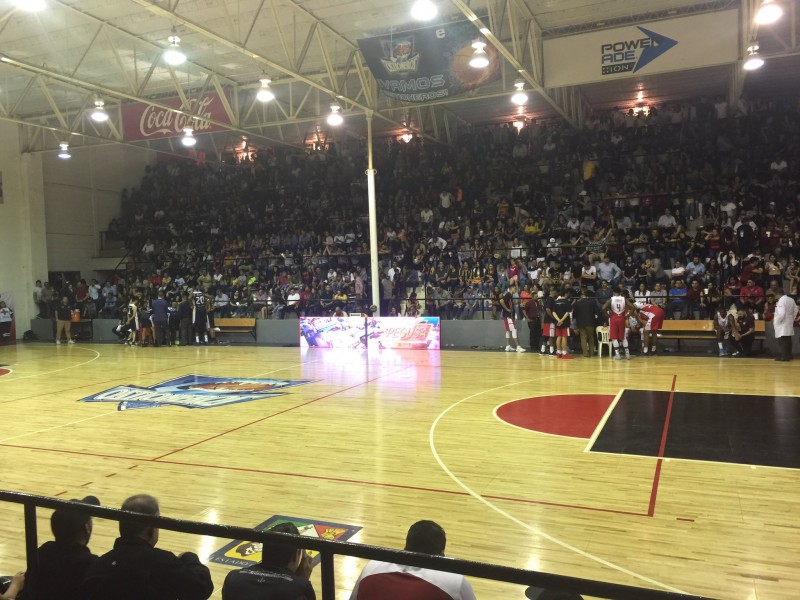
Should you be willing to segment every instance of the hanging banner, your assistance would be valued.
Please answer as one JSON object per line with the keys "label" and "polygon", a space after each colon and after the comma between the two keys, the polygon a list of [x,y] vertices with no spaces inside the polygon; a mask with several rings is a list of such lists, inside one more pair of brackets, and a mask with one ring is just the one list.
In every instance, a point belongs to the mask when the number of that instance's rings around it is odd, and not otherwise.
{"label": "hanging banner", "polygon": [[475,41],[486,41],[469,21],[459,22],[358,40],[359,47],[382,93],[389,97],[403,102],[420,103],[461,94],[480,87],[499,78],[500,74],[500,56],[492,46],[487,44],[485,48],[490,65],[482,69],[470,67],[469,63],[475,51],[471,44]]}
{"label": "hanging banner", "polygon": [[[208,120],[213,120],[230,124],[230,120],[219,95],[215,93],[210,93],[197,98],[188,99],[190,106],[188,111],[199,116],[196,118],[144,103],[123,104],[122,109],[123,134],[125,141],[136,141],[183,136],[185,127],[191,127],[196,135],[204,133],[227,130],[224,126],[213,124]],[[178,109],[182,107],[180,98],[159,100],[159,103]]]}
{"label": "hanging banner", "polygon": [[617,28],[601,31],[546,40],[543,47],[545,86],[551,88],[583,84],[733,63],[738,59],[739,47],[738,10],[727,10]]}

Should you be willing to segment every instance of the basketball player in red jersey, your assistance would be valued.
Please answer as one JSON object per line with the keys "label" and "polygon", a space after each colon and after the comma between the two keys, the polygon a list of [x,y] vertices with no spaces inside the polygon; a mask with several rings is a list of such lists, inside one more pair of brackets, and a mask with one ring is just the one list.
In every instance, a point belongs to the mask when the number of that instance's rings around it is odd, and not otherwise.
{"label": "basketball player in red jersey", "polygon": [[619,286],[613,287],[613,296],[603,305],[603,310],[609,317],[609,338],[614,349],[614,360],[621,360],[620,349],[620,341],[624,349],[625,357],[628,361],[631,358],[627,339],[625,335],[626,324],[630,308],[636,309],[623,295]]}
{"label": "basketball player in red jersey", "polygon": [[638,310],[637,318],[642,325],[641,335],[642,337],[642,356],[655,356],[657,351],[657,333],[662,327],[665,316],[664,311],[659,307],[651,304],[641,303],[634,304]]}

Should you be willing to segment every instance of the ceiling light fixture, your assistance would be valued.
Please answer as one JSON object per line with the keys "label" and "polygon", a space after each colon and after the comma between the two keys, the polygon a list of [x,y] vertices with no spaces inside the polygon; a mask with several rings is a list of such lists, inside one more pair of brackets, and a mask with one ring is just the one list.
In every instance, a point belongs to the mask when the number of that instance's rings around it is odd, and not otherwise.
{"label": "ceiling light fixture", "polygon": [[525,104],[528,100],[528,96],[524,89],[524,80],[517,80],[514,85],[517,91],[511,96],[511,102],[516,105],[520,106]]}
{"label": "ceiling light fixture", "polygon": [[59,159],[66,160],[71,158],[71,154],[69,151],[69,144],[66,142],[62,142],[59,144],[60,150],[57,156]]}
{"label": "ceiling light fixture", "polygon": [[758,53],[759,47],[756,43],[747,48],[748,55],[743,64],[743,70],[752,71],[761,68],[765,62]]}
{"label": "ceiling light fixture", "polygon": [[485,50],[486,42],[476,41],[472,43],[472,47],[476,49],[469,63],[472,68],[483,69],[489,65],[489,61],[488,56]]}
{"label": "ceiling light fixture", "polygon": [[183,145],[190,148],[196,145],[196,139],[193,134],[193,129],[188,127],[184,129],[184,136],[181,141]]}
{"label": "ceiling light fixture", "polygon": [[269,86],[271,79],[260,79],[261,85],[256,95],[256,99],[260,102],[265,103],[274,100],[275,96]]}
{"label": "ceiling light fixture", "polygon": [[180,45],[181,38],[176,35],[176,31],[173,27],[172,35],[167,38],[170,46],[163,54],[164,61],[171,66],[178,66],[184,63],[188,57],[180,50]]}
{"label": "ceiling light fixture", "polygon": [[14,0],[13,3],[15,7],[27,12],[38,12],[43,10],[46,8],[46,4],[44,0]]}
{"label": "ceiling light fixture", "polygon": [[430,0],[416,0],[411,9],[411,15],[415,20],[422,21],[427,21],[431,20],[437,16],[438,10],[435,4]]}
{"label": "ceiling light fixture", "polygon": [[105,122],[110,118],[104,107],[104,101],[97,98],[94,102],[95,108],[90,115],[91,119],[99,123]]}
{"label": "ceiling light fixture", "polygon": [[755,15],[754,22],[759,25],[768,25],[774,23],[780,19],[783,13],[782,7],[773,0],[763,0]]}
{"label": "ceiling light fixture", "polygon": [[341,109],[340,105],[336,104],[331,104],[331,112],[327,118],[327,123],[332,126],[340,126],[343,122],[343,118],[340,113]]}

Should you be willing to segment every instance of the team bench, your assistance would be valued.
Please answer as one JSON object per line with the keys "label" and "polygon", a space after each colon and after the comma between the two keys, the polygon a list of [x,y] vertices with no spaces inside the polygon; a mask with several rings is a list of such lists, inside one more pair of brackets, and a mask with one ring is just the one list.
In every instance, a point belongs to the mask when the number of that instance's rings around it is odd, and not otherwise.
{"label": "team bench", "polygon": [[256,318],[216,318],[214,324],[219,330],[219,334],[237,333],[250,334],[255,341],[256,337]]}
{"label": "team bench", "polygon": [[[676,340],[678,345],[678,351],[681,351],[681,340],[716,340],[716,335],[714,327],[714,321],[710,320],[665,320],[658,334],[659,339],[666,340]],[[759,342],[762,349],[765,336],[765,321],[761,320],[755,320],[755,340]]]}

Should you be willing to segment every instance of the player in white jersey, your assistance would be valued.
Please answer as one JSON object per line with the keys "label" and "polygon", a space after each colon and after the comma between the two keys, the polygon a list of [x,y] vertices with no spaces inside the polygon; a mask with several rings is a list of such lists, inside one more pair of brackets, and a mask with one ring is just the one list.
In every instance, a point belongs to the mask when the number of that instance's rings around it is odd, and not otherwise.
{"label": "player in white jersey", "polygon": [[625,335],[626,324],[629,311],[632,306],[628,300],[623,296],[620,287],[615,285],[612,296],[604,305],[603,310],[609,317],[609,338],[614,349],[614,360],[621,360],[620,349],[620,344],[622,345],[627,361],[631,358],[627,339]]}
{"label": "player in white jersey", "polygon": [[727,309],[720,304],[714,317],[714,326],[720,357],[727,356],[730,354],[725,348],[725,342],[730,343],[730,338],[731,334],[734,330],[734,317],[729,314]]}

